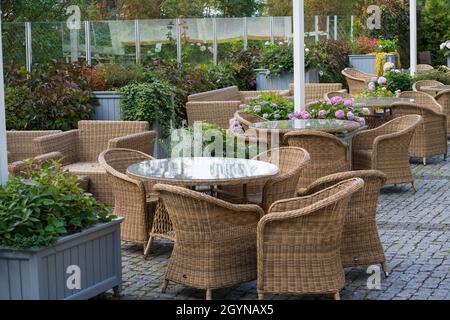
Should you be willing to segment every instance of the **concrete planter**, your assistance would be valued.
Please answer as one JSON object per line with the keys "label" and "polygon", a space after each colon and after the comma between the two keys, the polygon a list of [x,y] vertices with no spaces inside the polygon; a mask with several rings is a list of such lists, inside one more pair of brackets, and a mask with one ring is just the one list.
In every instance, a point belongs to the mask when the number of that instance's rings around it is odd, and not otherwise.
{"label": "concrete planter", "polygon": [[447,58],[447,65],[450,69],[450,54]]}
{"label": "concrete planter", "polygon": [[[294,83],[294,77],[293,73],[289,73],[287,72],[280,75],[276,76],[271,75],[267,76],[267,69],[258,69],[257,72],[257,80],[256,78],[257,86],[257,91],[264,90],[288,90],[291,83]],[[305,74],[305,79],[306,83],[319,83],[319,75],[318,71],[313,69],[314,70],[308,70]]]}
{"label": "concrete planter", "polygon": [[95,120],[102,120],[117,121],[121,120],[121,113],[120,106],[121,94],[113,91],[94,91],[94,96],[99,100],[99,106],[95,108],[92,118]]}
{"label": "concrete planter", "polygon": [[[120,218],[108,223],[100,224],[76,234],[61,238],[53,247],[26,250],[0,249],[0,300],[51,300],[62,299],[71,300],[92,298],[112,288],[116,292],[121,291],[122,279],[120,229],[120,224],[124,218]],[[79,275],[80,289],[74,288],[72,280]],[[78,274],[74,269],[80,270]]]}
{"label": "concrete planter", "polygon": [[[350,55],[349,58],[349,64],[354,68],[360,71],[370,74],[375,74],[376,72],[376,56],[374,55]],[[388,55],[387,58],[387,62],[392,62],[396,65],[396,55]]]}

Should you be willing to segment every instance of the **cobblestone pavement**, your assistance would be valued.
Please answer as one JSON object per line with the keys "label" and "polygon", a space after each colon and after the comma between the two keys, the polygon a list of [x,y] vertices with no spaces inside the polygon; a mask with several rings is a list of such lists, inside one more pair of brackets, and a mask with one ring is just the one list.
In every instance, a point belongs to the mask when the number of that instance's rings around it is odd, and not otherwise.
{"label": "cobblestone pavement", "polygon": [[[368,275],[365,268],[346,269],[346,286],[341,294],[343,299],[377,299],[381,300],[394,299],[443,299],[450,300],[450,229],[450,160],[442,161],[442,157],[430,158],[428,166],[423,166],[417,158],[411,161],[418,188],[416,193],[407,185],[395,187],[389,186],[382,189],[377,219],[379,230],[391,272],[388,278],[381,277],[381,290],[367,290]],[[157,241],[148,260],[144,260],[141,246],[124,244],[122,249],[123,261],[124,299],[204,299],[204,291],[171,284],[165,294],[161,293],[160,287],[163,281],[163,274],[172,250],[172,243],[165,241]],[[213,299],[256,299],[256,285],[254,281],[235,287],[213,291]],[[329,296],[290,296],[266,295],[266,299],[329,299]]]}

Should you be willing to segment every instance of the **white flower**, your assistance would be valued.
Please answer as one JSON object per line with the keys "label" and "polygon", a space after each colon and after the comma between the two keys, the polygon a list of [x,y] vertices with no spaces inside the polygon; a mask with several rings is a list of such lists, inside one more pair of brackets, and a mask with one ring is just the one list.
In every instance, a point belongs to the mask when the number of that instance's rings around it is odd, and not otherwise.
{"label": "white flower", "polygon": [[272,43],[270,41],[266,41],[265,44],[267,46],[268,46]]}
{"label": "white flower", "polygon": [[448,50],[449,49],[450,51],[450,41],[448,41],[446,46]]}
{"label": "white flower", "polygon": [[395,68],[395,67],[394,63],[390,62],[387,62],[385,63],[383,68],[385,72],[391,71],[391,70]]}
{"label": "white flower", "polygon": [[279,43],[279,47],[280,46],[284,45],[284,42],[280,41]]}
{"label": "white flower", "polygon": [[309,48],[305,48],[305,52],[308,53],[309,53],[310,49]]}
{"label": "white flower", "polygon": [[207,50],[206,46],[201,46],[200,49],[201,52],[203,52]]}

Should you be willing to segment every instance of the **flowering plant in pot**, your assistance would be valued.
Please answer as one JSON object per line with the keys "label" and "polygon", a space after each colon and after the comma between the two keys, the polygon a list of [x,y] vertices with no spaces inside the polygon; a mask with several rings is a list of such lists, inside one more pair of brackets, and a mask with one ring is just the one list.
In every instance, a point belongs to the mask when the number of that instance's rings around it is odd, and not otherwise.
{"label": "flowering plant in pot", "polygon": [[388,89],[388,82],[386,78],[386,77],[381,76],[383,77],[373,77],[369,83],[366,90],[365,90],[361,93],[357,94],[356,96],[360,98],[377,97],[393,97],[394,93]]}
{"label": "flowering plant in pot", "polygon": [[313,106],[309,108],[309,111],[293,115],[291,119],[336,119],[343,120],[356,121],[360,123],[361,125],[365,125],[365,120],[363,116],[364,115],[363,110],[354,106],[353,100],[349,99],[345,99],[341,97],[337,96],[326,102],[320,102]]}
{"label": "flowering plant in pot", "polygon": [[287,120],[290,114],[294,113],[294,102],[291,100],[283,97],[276,94],[270,94],[264,93],[257,97],[256,99],[251,101],[244,107],[244,111],[251,114],[256,115],[270,121],[277,120]]}
{"label": "flowering plant in pot", "polygon": [[448,58],[447,59],[447,64],[449,68],[450,66],[450,40],[447,40],[440,45],[440,49],[443,53],[444,57]]}

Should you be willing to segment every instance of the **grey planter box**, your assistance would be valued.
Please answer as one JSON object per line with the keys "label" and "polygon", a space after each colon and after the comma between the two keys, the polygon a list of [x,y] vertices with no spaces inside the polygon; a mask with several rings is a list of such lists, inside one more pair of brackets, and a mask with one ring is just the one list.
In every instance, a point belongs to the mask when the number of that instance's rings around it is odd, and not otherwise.
{"label": "grey planter box", "polygon": [[102,120],[117,121],[121,120],[121,113],[120,106],[121,94],[113,91],[95,91],[94,96],[98,99],[99,105],[94,110],[92,117],[95,120]]}
{"label": "grey planter box", "polygon": [[[375,74],[376,72],[376,56],[374,55],[350,55],[349,58],[349,62],[350,66],[360,71],[370,74]],[[388,55],[387,58],[387,62],[392,62],[396,65],[396,56],[394,55]]]}
{"label": "grey planter box", "polygon": [[[116,292],[120,292],[122,284],[120,227],[123,217],[108,223],[100,224],[76,234],[62,238],[52,247],[26,250],[0,249],[0,300],[46,300],[65,299],[69,300],[88,299],[96,296],[112,288]],[[67,284],[74,273],[68,271],[68,266],[78,266],[80,271],[81,289],[69,289]]]}
{"label": "grey planter box", "polygon": [[450,54],[447,58],[447,65],[450,69]]}
{"label": "grey planter box", "polygon": [[[257,80],[256,78],[257,85],[257,91],[266,90],[288,90],[291,83],[294,83],[294,77],[293,73],[284,73],[278,76],[266,76],[267,69],[261,69],[257,71]],[[317,70],[308,70],[305,74],[305,83],[319,83],[319,74]]]}

